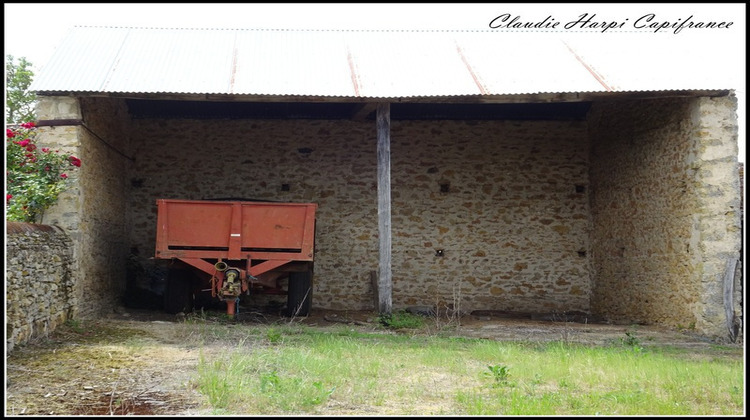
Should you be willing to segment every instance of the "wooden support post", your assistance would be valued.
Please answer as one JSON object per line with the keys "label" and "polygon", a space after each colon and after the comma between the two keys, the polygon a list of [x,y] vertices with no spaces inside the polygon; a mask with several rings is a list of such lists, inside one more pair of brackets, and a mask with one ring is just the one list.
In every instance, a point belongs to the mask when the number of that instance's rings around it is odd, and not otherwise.
{"label": "wooden support post", "polygon": [[373,293],[373,310],[379,311],[380,303],[379,296],[378,275],[378,271],[373,269],[370,273],[370,277],[371,285]]}
{"label": "wooden support post", "polygon": [[391,259],[391,199],[390,176],[390,103],[379,103],[376,110],[377,150],[378,165],[377,169],[378,185],[379,254],[378,289],[379,305],[378,309],[380,314],[390,315],[392,311],[392,282]]}

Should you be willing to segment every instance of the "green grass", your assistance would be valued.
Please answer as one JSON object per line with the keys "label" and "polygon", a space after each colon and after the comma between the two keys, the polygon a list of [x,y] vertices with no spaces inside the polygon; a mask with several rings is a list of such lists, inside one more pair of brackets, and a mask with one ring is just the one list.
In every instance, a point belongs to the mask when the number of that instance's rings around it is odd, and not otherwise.
{"label": "green grass", "polygon": [[257,329],[255,333],[225,352],[202,355],[195,384],[216,414],[295,415],[379,414],[396,415],[742,415],[744,408],[744,366],[742,360],[722,356],[720,348],[717,357],[692,357],[688,351],[672,348],[644,348],[629,335],[611,346],[590,347],[559,342],[544,344],[449,338],[377,332],[365,333],[342,328],[325,331],[298,325],[276,326]]}
{"label": "green grass", "polygon": [[396,330],[403,329],[417,329],[423,327],[425,324],[425,318],[421,316],[405,311],[397,311],[390,314],[380,314],[378,320],[381,325],[387,328]]}

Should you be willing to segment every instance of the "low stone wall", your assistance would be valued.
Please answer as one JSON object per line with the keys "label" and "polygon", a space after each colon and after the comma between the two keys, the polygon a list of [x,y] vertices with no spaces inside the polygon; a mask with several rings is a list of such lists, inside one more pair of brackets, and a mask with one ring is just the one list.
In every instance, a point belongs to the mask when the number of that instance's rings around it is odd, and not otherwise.
{"label": "low stone wall", "polygon": [[75,281],[71,240],[63,230],[53,226],[12,222],[7,222],[6,289],[6,348],[9,353],[16,345],[23,344],[34,338],[45,335],[52,331],[59,325],[74,316],[76,306],[73,291]]}

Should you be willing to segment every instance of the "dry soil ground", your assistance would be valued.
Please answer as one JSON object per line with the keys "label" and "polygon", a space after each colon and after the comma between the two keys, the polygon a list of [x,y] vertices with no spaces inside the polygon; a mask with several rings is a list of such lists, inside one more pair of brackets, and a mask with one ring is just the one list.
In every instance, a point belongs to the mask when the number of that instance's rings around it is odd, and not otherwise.
{"label": "dry soil ground", "polygon": [[[215,321],[190,322],[183,317],[152,311],[119,309],[107,319],[83,322],[71,322],[59,328],[48,337],[15,348],[6,359],[6,415],[200,415],[210,413],[204,398],[190,383],[196,372],[201,352],[219,351],[235,343],[236,337],[228,336],[205,342],[205,331]],[[546,341],[563,340],[573,342],[605,345],[635,336],[642,346],[667,345],[688,348],[699,354],[710,349],[716,355],[714,343],[690,333],[651,326],[590,323],[583,319],[571,322],[561,319],[539,319],[512,317],[507,314],[481,313],[462,317],[458,326],[450,330],[452,335],[497,340]],[[310,317],[292,319],[254,313],[241,314],[234,322],[236,329],[252,326],[295,322],[322,329],[343,325],[365,331],[381,329],[372,311],[315,311]],[[722,347],[728,357],[743,357],[743,344],[737,343]],[[204,336],[199,343],[196,334],[201,327]],[[437,320],[427,318],[438,329]]]}

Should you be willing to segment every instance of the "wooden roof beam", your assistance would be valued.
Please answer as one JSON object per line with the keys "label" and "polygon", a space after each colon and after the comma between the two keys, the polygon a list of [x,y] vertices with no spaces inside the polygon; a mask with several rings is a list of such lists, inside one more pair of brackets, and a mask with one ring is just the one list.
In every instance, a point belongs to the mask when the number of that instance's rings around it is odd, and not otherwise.
{"label": "wooden roof beam", "polygon": [[356,105],[355,109],[351,116],[351,119],[357,121],[361,121],[365,120],[367,116],[377,109],[378,103],[370,102],[371,103],[360,104]]}

